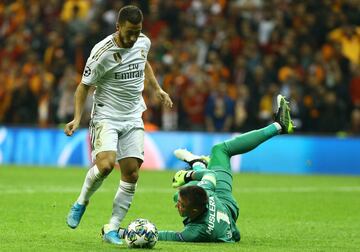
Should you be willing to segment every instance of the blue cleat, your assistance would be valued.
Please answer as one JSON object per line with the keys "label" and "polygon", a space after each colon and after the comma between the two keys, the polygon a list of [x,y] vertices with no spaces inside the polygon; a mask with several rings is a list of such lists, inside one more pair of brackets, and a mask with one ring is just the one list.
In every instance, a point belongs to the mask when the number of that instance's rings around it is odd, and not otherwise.
{"label": "blue cleat", "polygon": [[83,205],[79,204],[80,203],[75,202],[71,208],[69,213],[67,217],[67,224],[70,228],[74,229],[78,226],[83,215],[86,209],[87,204]]}
{"label": "blue cleat", "polygon": [[104,241],[109,243],[119,245],[123,244],[119,236],[119,234],[117,230],[111,230],[108,224],[106,224],[102,229],[102,237]]}

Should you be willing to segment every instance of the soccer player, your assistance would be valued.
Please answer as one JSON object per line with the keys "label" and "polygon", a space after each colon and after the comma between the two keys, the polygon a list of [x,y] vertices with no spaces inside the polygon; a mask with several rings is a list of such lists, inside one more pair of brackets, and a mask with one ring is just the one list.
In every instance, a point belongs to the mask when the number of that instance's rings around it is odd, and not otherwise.
{"label": "soccer player", "polygon": [[73,205],[67,217],[67,223],[70,228],[77,228],[92,195],[101,185],[103,181],[112,171],[117,160],[121,169],[121,179],[113,203],[113,209],[109,224],[104,225],[102,232],[104,241],[115,244],[122,244],[117,231],[131,204],[135,191],[139,170],[144,158],[144,126],[141,116],[146,107],[142,95],[145,80],[149,84],[165,106],[172,107],[172,102],[168,94],[161,89],[155,77],[151,66],[147,60],[147,56],[151,45],[150,39],[142,33],[143,14],[139,8],[131,4],[120,9],[116,26],[116,32],[107,37],[94,46],[88,59],[84,70],[82,79],[75,93],[75,106],[74,119],[66,125],[64,131],[70,137],[79,126],[85,101],[91,86],[97,87],[94,96],[94,101],[89,129],[91,138],[92,156],[94,164],[88,171],[79,196]]}
{"label": "soccer player", "polygon": [[[173,187],[180,187],[180,190],[175,195],[174,200],[180,216],[184,217],[184,228],[181,232],[167,231],[159,231],[159,240],[170,241],[195,242],[236,242],[240,240],[240,233],[236,226],[236,221],[239,214],[239,208],[237,203],[232,194],[232,178],[230,162],[230,158],[235,155],[245,153],[252,150],[265,141],[279,134],[284,134],[291,133],[294,127],[290,116],[290,110],[286,100],[283,96],[278,95],[277,100],[278,107],[274,123],[264,128],[246,133],[212,147],[210,158],[202,156],[195,155],[188,151],[183,149],[179,149],[174,152],[176,157],[188,163],[192,169],[178,171],[173,178]],[[207,163],[207,169],[204,168]]]}

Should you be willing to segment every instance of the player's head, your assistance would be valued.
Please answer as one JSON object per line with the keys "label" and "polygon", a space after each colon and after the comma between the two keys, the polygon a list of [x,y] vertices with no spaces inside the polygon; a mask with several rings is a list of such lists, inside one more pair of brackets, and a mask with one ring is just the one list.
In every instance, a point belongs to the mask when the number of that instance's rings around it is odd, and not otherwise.
{"label": "player's head", "polygon": [[142,25],[143,17],[142,11],[136,6],[132,5],[127,5],[120,9],[118,16],[118,19],[116,24],[116,28],[119,33],[119,38],[122,47],[127,48],[131,48],[135,43],[139,36],[142,29]]}
{"label": "player's head", "polygon": [[180,216],[185,217],[190,217],[188,218],[193,219],[195,218],[207,210],[208,197],[206,192],[202,187],[196,186],[184,186],[186,187],[182,187],[179,191],[178,198],[176,206],[178,209]]}

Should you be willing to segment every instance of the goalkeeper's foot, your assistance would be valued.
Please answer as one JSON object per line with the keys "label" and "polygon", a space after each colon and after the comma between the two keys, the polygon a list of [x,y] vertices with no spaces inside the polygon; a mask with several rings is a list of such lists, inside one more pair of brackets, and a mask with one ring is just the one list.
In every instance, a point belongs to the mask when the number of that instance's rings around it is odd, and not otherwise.
{"label": "goalkeeper's foot", "polygon": [[107,225],[104,225],[101,232],[102,234],[103,241],[113,244],[119,245],[123,244],[119,236],[118,230],[114,230],[110,229],[110,225],[109,224],[105,224]]}
{"label": "goalkeeper's foot", "polygon": [[80,203],[75,202],[71,208],[69,213],[67,217],[67,224],[70,228],[74,229],[78,226],[83,215],[86,209],[88,202],[84,205],[78,204]]}
{"label": "goalkeeper's foot", "polygon": [[282,128],[282,134],[288,134],[293,132],[294,130],[294,125],[290,115],[290,109],[288,105],[289,102],[285,99],[285,97],[279,94],[277,97],[277,111],[275,115],[275,122],[279,123]]}
{"label": "goalkeeper's foot", "polygon": [[200,162],[204,164],[207,168],[207,166],[210,161],[210,157],[208,156],[199,156],[192,153],[186,149],[176,149],[174,152],[174,154],[178,159],[183,161],[187,163],[192,167],[192,165],[196,162]]}

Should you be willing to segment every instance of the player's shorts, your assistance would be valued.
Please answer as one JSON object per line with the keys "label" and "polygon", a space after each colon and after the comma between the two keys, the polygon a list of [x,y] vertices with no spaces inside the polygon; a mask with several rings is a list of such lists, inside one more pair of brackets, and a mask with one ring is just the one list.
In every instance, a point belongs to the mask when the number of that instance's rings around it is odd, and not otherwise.
{"label": "player's shorts", "polygon": [[144,157],[144,126],[143,122],[141,118],[135,120],[119,121],[102,119],[97,121],[95,117],[90,121],[90,125],[89,127],[93,161],[95,160],[98,153],[105,151],[112,151],[116,152],[116,160],[120,160],[124,158],[131,157],[137,158],[143,161]]}
{"label": "player's shorts", "polygon": [[235,221],[238,217],[239,213],[239,208],[237,203],[235,199],[232,194],[232,187],[233,181],[230,160],[230,156],[226,152],[226,148],[225,142],[221,144],[217,144],[212,150],[211,156],[211,160],[208,166],[208,169],[214,171],[216,175],[216,187],[215,191],[218,198],[222,200],[228,207],[231,212],[232,216]]}
{"label": "player's shorts", "polygon": [[217,196],[229,209],[231,213],[233,219],[236,221],[238,217],[239,213],[239,208],[237,202],[233,196],[232,193],[232,177],[231,173],[219,167],[215,167],[211,170],[215,171],[216,175],[216,185],[215,192]]}

